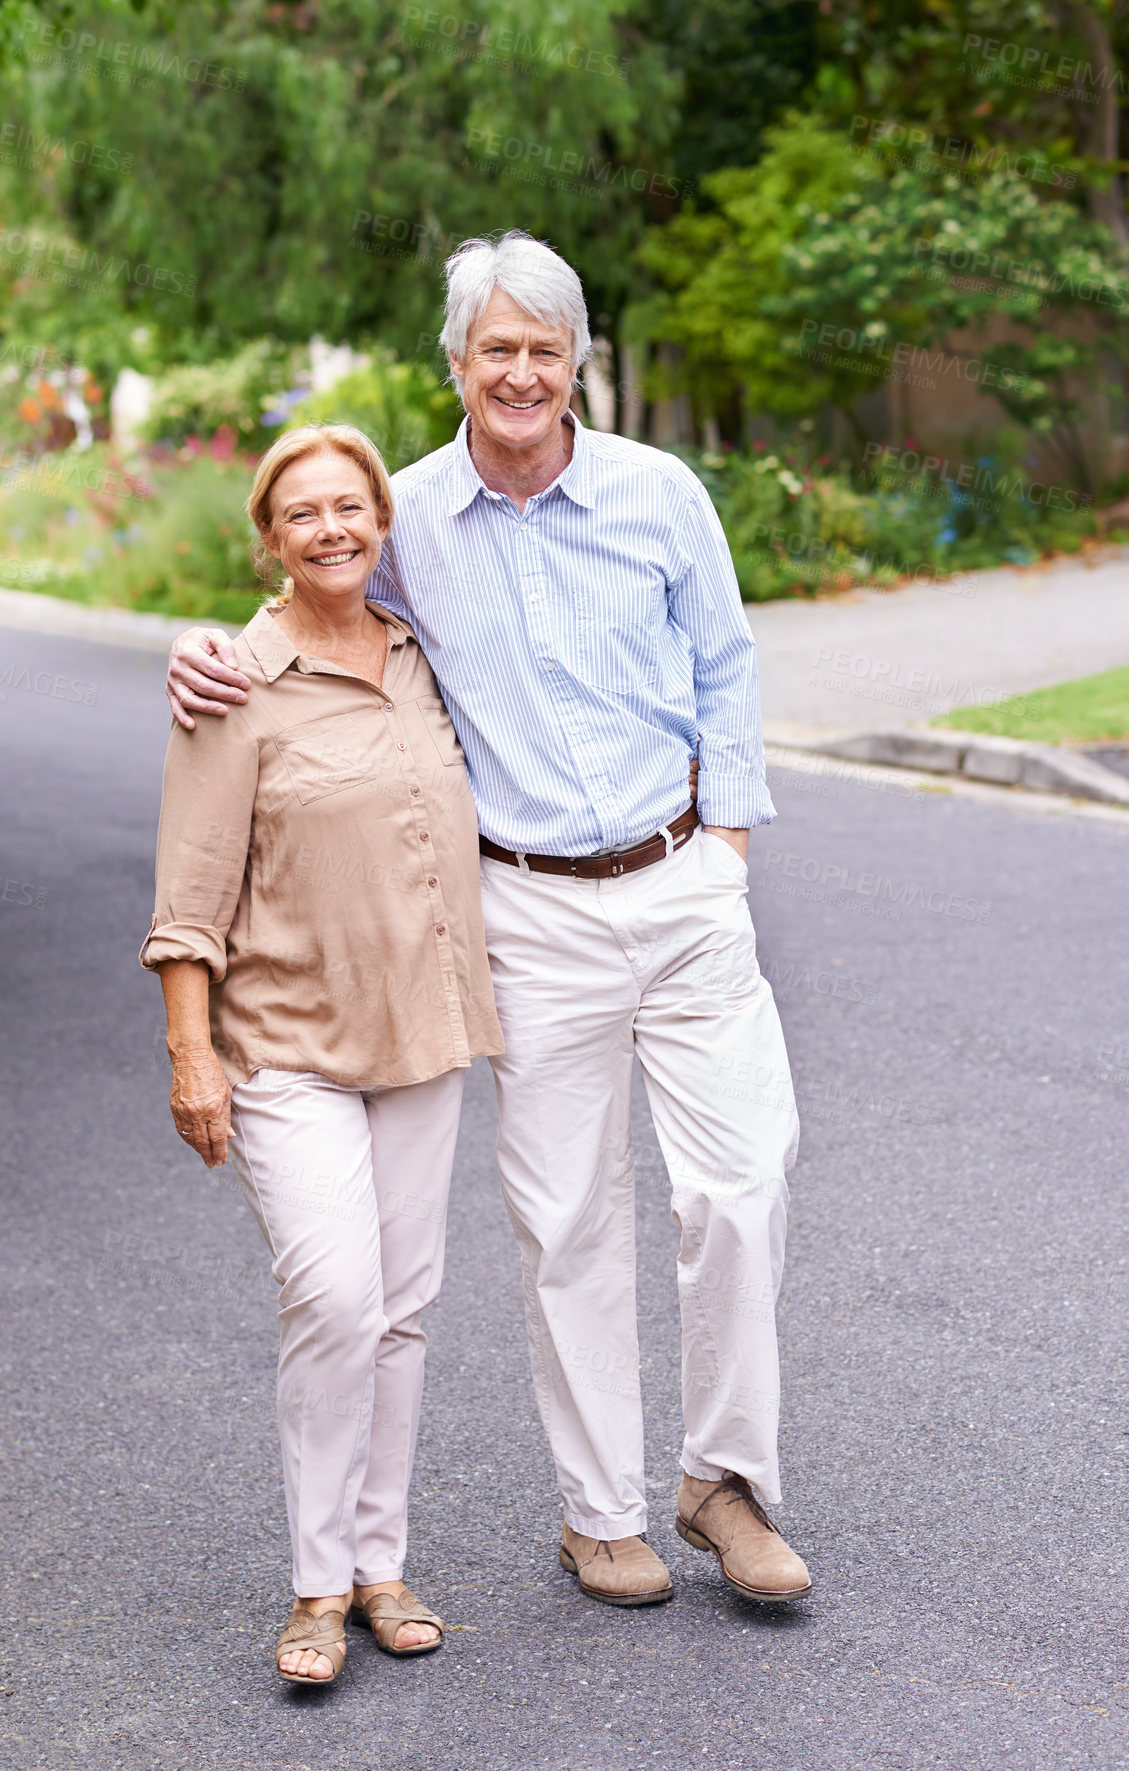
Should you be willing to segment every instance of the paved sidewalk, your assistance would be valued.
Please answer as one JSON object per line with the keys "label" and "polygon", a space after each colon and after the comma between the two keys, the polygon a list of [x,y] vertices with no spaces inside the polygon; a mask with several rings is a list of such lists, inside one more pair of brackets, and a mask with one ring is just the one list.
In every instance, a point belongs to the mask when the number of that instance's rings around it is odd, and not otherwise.
{"label": "paved sidewalk", "polygon": [[863,590],[813,602],[790,601],[748,606],[747,614],[758,643],[765,734],[777,742],[900,729],[928,722],[954,708],[987,704],[1007,696],[1129,663],[1129,547],[1103,549],[1101,560],[1089,565],[1074,557],[1031,569],[1000,569],[891,591]]}

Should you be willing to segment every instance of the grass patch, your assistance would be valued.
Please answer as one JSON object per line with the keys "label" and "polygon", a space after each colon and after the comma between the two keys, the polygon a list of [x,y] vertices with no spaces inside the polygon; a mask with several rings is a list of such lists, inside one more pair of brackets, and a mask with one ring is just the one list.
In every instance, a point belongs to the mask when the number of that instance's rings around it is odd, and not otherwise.
{"label": "grass patch", "polygon": [[957,709],[948,715],[933,721],[933,725],[1053,744],[1094,742],[1129,738],[1129,666],[1026,693],[988,706]]}

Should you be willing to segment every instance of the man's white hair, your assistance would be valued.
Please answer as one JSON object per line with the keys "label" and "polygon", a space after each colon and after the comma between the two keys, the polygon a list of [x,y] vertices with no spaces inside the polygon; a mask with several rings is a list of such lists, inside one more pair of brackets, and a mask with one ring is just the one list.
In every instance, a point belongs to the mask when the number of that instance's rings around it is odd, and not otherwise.
{"label": "man's white hair", "polygon": [[[521,230],[510,230],[496,241],[478,237],[464,242],[446,264],[447,291],[445,324],[439,340],[445,350],[464,362],[469,335],[486,309],[496,287],[543,325],[567,327],[572,339],[572,368],[574,372],[590,357],[592,345],[582,285],[576,271],[551,248]],[[457,390],[462,396],[462,378],[452,375]]]}

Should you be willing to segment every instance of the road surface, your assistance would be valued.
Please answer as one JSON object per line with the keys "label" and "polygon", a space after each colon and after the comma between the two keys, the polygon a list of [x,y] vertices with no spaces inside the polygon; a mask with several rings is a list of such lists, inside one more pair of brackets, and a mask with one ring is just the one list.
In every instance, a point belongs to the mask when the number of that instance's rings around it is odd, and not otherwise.
{"label": "road surface", "polygon": [[999,791],[964,795],[836,774],[777,774],[778,822],[754,834],[750,888],[764,968],[777,988],[804,1117],[781,1311],[785,1501],[777,1518],[815,1574],[812,1600],[785,1613],[740,1601],[672,1529],[679,1431],[674,1241],[664,1179],[641,1097],[638,1116],[640,1304],[653,1543],[672,1565],[678,1597],[666,1607],[622,1612],[585,1601],[555,1560],[560,1509],[532,1397],[521,1327],[517,1255],[495,1184],[492,1085],[486,1065],[472,1074],[456,1172],[447,1283],[435,1309],[407,1575],[454,1627],[441,1655],[398,1664],[352,1629],[343,1679],[328,1693],[281,1686],[272,1647],[288,1609],[288,1556],[273,1416],[274,1308],[265,1250],[234,1186],[180,1146],[167,1111],[159,984],[136,966],[151,907],[152,854],[165,726],[158,655],[10,629],[0,632],[0,925],[6,1134],[2,1148],[4,1369],[0,1764],[88,1771],[632,1771],[977,1767],[1021,1771],[1129,1765],[1129,1657],[1126,1653],[1126,1148],[1129,1125],[1126,928],[1129,820],[1047,814]]}

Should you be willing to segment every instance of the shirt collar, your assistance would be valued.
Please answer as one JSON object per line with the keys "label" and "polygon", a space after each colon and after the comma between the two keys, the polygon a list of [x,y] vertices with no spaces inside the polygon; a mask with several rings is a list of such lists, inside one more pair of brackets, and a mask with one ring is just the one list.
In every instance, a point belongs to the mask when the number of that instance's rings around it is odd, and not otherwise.
{"label": "shirt collar", "polygon": [[[595,501],[591,481],[591,454],[584,427],[571,409],[563,418],[573,427],[574,443],[571,459],[554,484],[575,503],[588,508],[594,507]],[[488,492],[470,454],[469,443],[470,414],[464,418],[454,443],[454,473],[448,514],[454,516],[467,508],[478,494]]]}
{"label": "shirt collar", "polygon": [[[286,634],[268,607],[259,609],[243,631],[243,637],[263,672],[267,682],[272,683],[295,662],[308,663],[307,655],[302,654]],[[408,627],[383,607],[370,601],[365,604],[389,628],[388,639],[390,646],[402,645],[411,635]]]}

